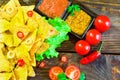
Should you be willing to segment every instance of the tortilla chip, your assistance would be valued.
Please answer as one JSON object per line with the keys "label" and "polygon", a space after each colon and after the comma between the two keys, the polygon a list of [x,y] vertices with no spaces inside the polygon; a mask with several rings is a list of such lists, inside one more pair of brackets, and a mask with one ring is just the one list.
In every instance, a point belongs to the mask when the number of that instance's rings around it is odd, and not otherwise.
{"label": "tortilla chip", "polygon": [[21,44],[25,46],[27,49],[28,52],[32,47],[35,41],[36,37],[36,29],[35,31],[29,34]]}
{"label": "tortilla chip", "polygon": [[8,47],[12,47],[13,45],[13,38],[12,34],[6,33],[1,33],[0,36],[0,42],[5,43]]}
{"label": "tortilla chip", "polygon": [[[21,6],[23,11],[24,19],[25,23],[27,23],[27,20],[30,18],[32,18],[27,15],[28,10],[29,11],[33,11],[33,10],[35,6],[36,5],[32,5],[30,6]],[[33,14],[34,14],[34,13],[33,12]],[[34,23],[34,25],[35,25],[35,24]]]}
{"label": "tortilla chip", "polygon": [[[12,71],[12,67],[13,68],[10,64],[8,60],[7,60],[3,54],[2,50],[0,50],[0,72],[8,72]],[[0,78],[0,80],[1,80],[1,79]]]}
{"label": "tortilla chip", "polygon": [[40,35],[44,37],[45,39],[56,35],[58,34],[58,31],[49,24],[44,18],[39,15],[40,14],[35,13],[35,15],[34,20],[38,23],[39,23],[38,35]]}
{"label": "tortilla chip", "polygon": [[35,73],[33,67],[30,65],[27,66],[28,70],[28,76],[31,77],[35,77]]}
{"label": "tortilla chip", "polygon": [[[17,46],[21,43],[23,39],[25,39],[30,32],[29,27],[28,27],[25,25],[21,25],[17,26],[13,25],[12,27],[11,25],[9,29],[13,36],[13,46]],[[24,38],[22,38],[22,39],[17,36],[17,34],[19,31],[23,32],[24,36]]]}
{"label": "tortilla chip", "polygon": [[12,70],[12,75],[10,79],[11,80],[17,80],[14,72]]}
{"label": "tortilla chip", "polygon": [[13,73],[0,73],[0,80],[9,80],[11,78],[12,74]]}
{"label": "tortilla chip", "polygon": [[48,44],[44,42],[39,48],[36,53],[39,54],[45,51],[49,48],[49,44]]}
{"label": "tortilla chip", "polygon": [[25,45],[21,45],[17,47],[16,47],[13,52],[15,53],[16,57],[17,60],[22,59],[24,60],[26,64],[30,64],[31,59],[29,54]]}
{"label": "tortilla chip", "polygon": [[18,7],[18,11],[16,15],[11,19],[11,24],[18,26],[19,25],[24,25],[25,24],[24,21],[23,11],[21,7]]}
{"label": "tortilla chip", "polygon": [[28,76],[27,71],[27,66],[25,65],[21,67],[17,66],[14,71],[16,79],[19,80],[27,80],[27,74]]}
{"label": "tortilla chip", "polygon": [[20,5],[18,0],[11,0],[4,6],[3,7],[3,8],[0,12],[1,19],[2,18],[9,20],[14,16],[15,16],[15,13],[16,15],[18,8],[17,10],[18,5],[19,7]]}
{"label": "tortilla chip", "polygon": [[6,20],[4,19],[0,19],[0,33],[7,31],[9,28],[10,23]]}

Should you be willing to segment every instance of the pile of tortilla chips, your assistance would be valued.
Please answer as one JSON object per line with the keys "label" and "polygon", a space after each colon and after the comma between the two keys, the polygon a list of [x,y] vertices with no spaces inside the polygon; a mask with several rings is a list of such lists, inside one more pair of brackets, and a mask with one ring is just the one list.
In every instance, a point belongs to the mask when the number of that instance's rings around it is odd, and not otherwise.
{"label": "pile of tortilla chips", "polygon": [[[43,56],[44,53],[48,58],[51,58],[46,55],[52,56],[53,57],[58,55],[58,54],[55,50],[63,41],[68,39],[67,34],[70,30],[66,23],[59,19],[52,20],[52,19],[48,21],[43,17],[38,14],[34,11],[33,10],[35,6],[34,5],[28,6],[21,6],[18,0],[10,0],[8,3],[0,8],[0,80],[27,80],[27,78],[28,76],[33,77],[35,76],[35,73],[33,69],[36,65],[36,60],[40,57],[35,57],[35,55]],[[23,66],[19,66],[17,62],[22,59],[25,63]],[[24,34],[23,38],[18,37],[18,32],[22,32]],[[32,17],[29,17],[27,13],[28,11],[32,11],[33,13]],[[60,24],[63,24],[64,22],[65,26],[63,25],[62,27],[58,25]],[[56,23],[56,25],[55,25],[51,23]],[[41,60],[45,58],[43,58],[38,59]],[[54,42],[56,41],[61,41],[59,42]],[[54,43],[58,43],[58,44],[54,44]],[[54,53],[55,51],[55,54],[51,54]],[[53,43],[52,41],[53,39]],[[54,46],[56,45],[56,47]],[[55,21],[57,22],[54,22]],[[63,39],[60,39],[61,38]],[[53,44],[55,45],[52,45]]]}

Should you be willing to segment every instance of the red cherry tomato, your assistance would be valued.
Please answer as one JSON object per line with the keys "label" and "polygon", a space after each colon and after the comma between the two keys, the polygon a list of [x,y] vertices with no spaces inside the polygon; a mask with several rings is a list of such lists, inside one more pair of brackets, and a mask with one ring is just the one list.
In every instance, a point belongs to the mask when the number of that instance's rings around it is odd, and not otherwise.
{"label": "red cherry tomato", "polygon": [[34,16],[33,15],[33,11],[31,10],[27,12],[27,15],[30,17]]}
{"label": "red cherry tomato", "polygon": [[24,33],[20,31],[17,32],[17,37],[21,39],[25,38],[24,37]]}
{"label": "red cherry tomato", "polygon": [[73,80],[78,80],[80,76],[80,72],[79,68],[73,65],[69,65],[65,70],[65,73],[67,77]]}
{"label": "red cherry tomato", "polygon": [[39,64],[39,68],[44,68],[46,66],[46,62],[44,61],[43,61]]}
{"label": "red cherry tomato", "polygon": [[101,40],[102,35],[101,34],[98,30],[94,29],[92,29],[88,31],[86,35],[86,40],[89,44],[94,45],[98,44]]}
{"label": "red cherry tomato", "polygon": [[49,76],[51,80],[58,80],[57,76],[59,76],[57,75],[63,72],[63,69],[62,68],[58,66],[56,66],[52,67],[49,71]]}
{"label": "red cherry tomato", "polygon": [[95,27],[98,31],[103,32],[107,31],[110,27],[110,20],[107,16],[103,15],[98,15],[100,16],[97,16],[94,22]]}
{"label": "red cherry tomato", "polygon": [[23,59],[19,59],[21,60],[18,60],[17,65],[21,67],[22,67],[25,63]]}
{"label": "red cherry tomato", "polygon": [[61,62],[66,63],[68,61],[68,57],[65,55],[64,54],[61,58]]}
{"label": "red cherry tomato", "polygon": [[77,53],[81,55],[85,55],[88,54],[89,50],[90,52],[90,47],[89,43],[84,40],[79,40],[75,45],[75,49]]}

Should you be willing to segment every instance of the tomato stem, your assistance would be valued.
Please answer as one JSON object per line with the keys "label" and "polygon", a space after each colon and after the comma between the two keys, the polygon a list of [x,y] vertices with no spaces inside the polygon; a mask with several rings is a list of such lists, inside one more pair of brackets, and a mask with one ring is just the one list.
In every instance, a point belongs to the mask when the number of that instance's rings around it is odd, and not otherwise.
{"label": "tomato stem", "polygon": [[101,52],[103,45],[103,41],[100,42],[100,43],[97,51],[100,52]]}

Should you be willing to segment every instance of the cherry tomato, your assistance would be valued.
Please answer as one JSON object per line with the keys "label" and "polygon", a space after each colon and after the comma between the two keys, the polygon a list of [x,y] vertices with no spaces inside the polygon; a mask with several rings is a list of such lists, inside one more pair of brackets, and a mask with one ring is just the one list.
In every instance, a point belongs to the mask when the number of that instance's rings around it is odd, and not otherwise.
{"label": "cherry tomato", "polygon": [[89,44],[94,45],[98,44],[101,40],[102,35],[101,34],[98,30],[94,29],[92,29],[88,31],[86,35],[86,40]]}
{"label": "cherry tomato", "polygon": [[103,32],[107,31],[110,27],[110,20],[107,16],[103,15],[98,15],[100,16],[97,16],[94,22],[95,27],[98,31]]}
{"label": "cherry tomato", "polygon": [[78,40],[80,41],[76,42],[75,47],[76,52],[81,55],[85,55],[88,54],[89,50],[90,52],[90,47],[89,43],[84,40]]}
{"label": "cherry tomato", "polygon": [[31,10],[27,12],[27,15],[30,17],[34,16],[33,15],[33,11]]}
{"label": "cherry tomato", "polygon": [[58,66],[56,66],[52,67],[49,71],[49,76],[51,80],[58,80],[57,76],[59,76],[57,75],[63,72],[63,69],[62,68]]}
{"label": "cherry tomato", "polygon": [[68,61],[68,57],[65,55],[64,54],[61,58],[61,62],[66,63]]}
{"label": "cherry tomato", "polygon": [[20,31],[17,32],[17,37],[21,39],[25,38],[24,37],[24,33]]}
{"label": "cherry tomato", "polygon": [[44,61],[43,61],[39,64],[39,68],[44,68],[46,66],[46,62]]}
{"label": "cherry tomato", "polygon": [[65,70],[65,73],[67,77],[73,80],[78,80],[80,76],[80,72],[79,68],[73,65],[69,65]]}
{"label": "cherry tomato", "polygon": [[17,65],[21,67],[22,67],[25,63],[23,59],[19,59],[21,60],[18,60]]}

